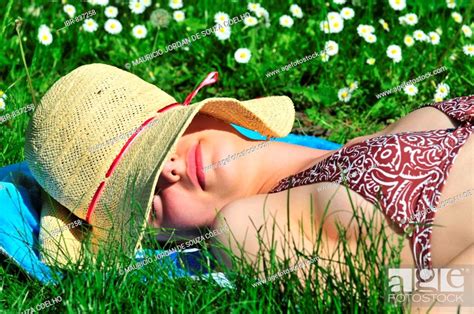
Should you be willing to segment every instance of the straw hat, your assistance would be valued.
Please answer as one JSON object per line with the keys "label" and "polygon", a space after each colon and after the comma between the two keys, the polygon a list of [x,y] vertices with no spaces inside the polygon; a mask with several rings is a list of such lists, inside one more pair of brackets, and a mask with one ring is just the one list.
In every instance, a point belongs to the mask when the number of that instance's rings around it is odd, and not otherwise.
{"label": "straw hat", "polygon": [[32,174],[47,194],[43,192],[39,239],[42,249],[41,259],[47,264],[77,262],[84,252],[83,239],[90,238],[92,245],[92,253],[96,253],[100,246],[119,248],[131,256],[139,247],[151,208],[156,184],[164,163],[175,150],[179,139],[198,112],[257,131],[266,136],[281,137],[290,133],[294,119],[294,109],[292,101],[287,96],[273,96],[244,101],[231,98],[209,98],[190,105],[191,101],[201,87],[217,82],[217,72],[213,72],[190,94],[182,104],[157,87],[124,70],[106,64],[90,64],[79,67],[58,80],[43,97],[30,122],[26,135],[25,157]]}

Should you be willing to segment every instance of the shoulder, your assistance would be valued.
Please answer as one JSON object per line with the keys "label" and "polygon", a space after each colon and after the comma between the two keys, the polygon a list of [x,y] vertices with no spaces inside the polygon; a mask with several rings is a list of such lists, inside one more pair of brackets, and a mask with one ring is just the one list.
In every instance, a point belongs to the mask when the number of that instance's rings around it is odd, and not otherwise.
{"label": "shoulder", "polygon": [[279,195],[281,193],[275,193],[273,194],[260,194],[251,196],[233,201],[224,206],[218,213],[214,223],[214,227],[222,227],[224,223],[231,224],[248,224],[252,221],[261,221],[268,213],[275,214],[281,206],[279,205],[284,203]]}

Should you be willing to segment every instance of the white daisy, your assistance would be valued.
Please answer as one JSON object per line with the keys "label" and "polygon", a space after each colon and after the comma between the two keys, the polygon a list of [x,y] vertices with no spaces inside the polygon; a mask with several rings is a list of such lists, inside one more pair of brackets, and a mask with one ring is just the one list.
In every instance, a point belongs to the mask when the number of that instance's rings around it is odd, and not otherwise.
{"label": "white daisy", "polygon": [[145,6],[141,0],[131,0],[129,3],[129,8],[131,9],[132,13],[137,14],[141,14],[145,11],[146,7]]}
{"label": "white daisy", "polygon": [[375,43],[377,39],[377,37],[373,34],[369,33],[371,34],[368,34],[363,37],[366,41],[366,42],[371,43]]}
{"label": "white daisy", "polygon": [[359,35],[359,36],[363,37],[370,33],[373,33],[375,30],[373,26],[369,25],[364,25],[362,24],[357,27],[357,31]]}
{"label": "white daisy", "polygon": [[142,1],[145,6],[146,7],[150,7],[152,5],[152,1],[150,0],[142,0]]}
{"label": "white daisy", "polygon": [[418,41],[428,41],[430,40],[428,36],[422,31],[420,30],[416,30],[413,34],[414,39]]}
{"label": "white daisy", "polygon": [[332,11],[327,14],[327,20],[330,22],[336,20],[342,20],[342,19],[341,15],[337,12]]}
{"label": "white daisy", "polygon": [[346,0],[334,0],[332,1],[336,4],[345,4],[346,2]]}
{"label": "white daisy", "polygon": [[385,31],[390,31],[388,23],[384,20],[383,19],[379,19],[379,21],[378,21],[382,26]]}
{"label": "white daisy", "polygon": [[170,8],[175,9],[179,9],[183,7],[183,3],[182,0],[170,0],[169,3]]}
{"label": "white daisy", "polygon": [[348,7],[345,7],[341,10],[340,14],[343,19],[348,20],[352,19],[355,15],[355,13],[353,9]]}
{"label": "white daisy", "polygon": [[75,7],[70,4],[65,4],[67,5],[64,5],[63,9],[66,14],[67,12],[67,14],[70,18],[74,17],[74,16],[76,12],[76,11]]}
{"label": "white daisy", "polygon": [[91,33],[96,31],[98,28],[98,24],[92,19],[86,19],[83,24],[83,27],[84,31],[89,32]]}
{"label": "white daisy", "polygon": [[355,81],[349,84],[349,90],[351,93],[357,89],[359,85],[358,86],[358,81]]}
{"label": "white daisy", "polygon": [[279,22],[281,26],[285,27],[290,28],[292,27],[294,23],[293,19],[289,16],[288,15],[284,15],[280,17]]}
{"label": "white daisy", "polygon": [[372,58],[368,58],[366,61],[367,64],[371,65],[375,64],[376,59],[371,57]]}
{"label": "white daisy", "polygon": [[451,16],[457,24],[458,23],[462,23],[463,19],[461,15],[457,12],[453,12],[451,15]]}
{"label": "white daisy", "polygon": [[446,0],[447,6],[448,8],[452,9],[456,7],[456,1],[454,0]]}
{"label": "white daisy", "polygon": [[416,25],[418,22],[418,18],[416,14],[412,13],[409,13],[404,16],[400,17],[399,18],[400,24],[407,24],[411,26]]}
{"label": "white daisy", "polygon": [[474,45],[470,44],[468,45],[463,46],[463,51],[465,55],[466,53],[466,55],[471,57],[474,56]]}
{"label": "white daisy", "polygon": [[329,32],[332,33],[338,33],[342,31],[344,27],[344,21],[340,14],[337,12],[329,12],[327,16],[327,19],[329,23]]}
{"label": "white daisy", "polygon": [[107,32],[111,34],[117,34],[121,32],[122,31],[122,27],[121,22],[115,19],[108,19],[105,24],[104,27]]}
{"label": "white daisy", "polygon": [[248,3],[247,9],[252,12],[257,13],[257,10],[261,7],[259,3]]}
{"label": "white daisy", "polygon": [[396,45],[389,45],[386,52],[387,56],[393,60],[396,63],[400,62],[402,58],[402,52],[400,46]]}
{"label": "white daisy", "polygon": [[411,84],[407,85],[403,88],[403,89],[406,95],[413,96],[417,94],[418,93],[418,89],[415,85]]}
{"label": "white daisy", "polygon": [[405,35],[404,40],[404,44],[409,47],[414,45],[414,41],[413,37],[409,35]]}
{"label": "white daisy", "polygon": [[251,16],[248,16],[244,18],[244,24],[247,26],[255,26],[258,22],[258,21],[255,17]]}
{"label": "white daisy", "polygon": [[229,27],[225,27],[220,24],[219,23],[220,27],[215,30],[215,34],[218,39],[222,41],[227,39],[230,38],[231,32],[231,28]]}
{"label": "white daisy", "polygon": [[181,22],[185,20],[185,15],[184,11],[181,10],[177,10],[173,12],[173,17],[177,22]]}
{"label": "white daisy", "polygon": [[349,88],[345,88],[347,87],[340,89],[338,92],[338,96],[339,100],[347,103],[350,99],[351,98],[351,94]]}
{"label": "white daisy", "polygon": [[118,9],[116,7],[112,6],[109,6],[105,8],[104,12],[106,16],[106,17],[111,18],[115,18],[118,14]]}
{"label": "white daisy", "polygon": [[249,49],[245,48],[240,48],[236,50],[234,54],[234,59],[235,57],[236,62],[241,63],[248,63],[251,57],[251,52]]}
{"label": "white daisy", "polygon": [[333,56],[337,54],[339,49],[338,44],[334,41],[330,40],[325,43],[325,49],[324,49],[328,56]]}
{"label": "white daisy", "polygon": [[143,25],[137,25],[133,28],[132,32],[133,36],[139,39],[145,38],[147,34],[147,30],[145,26]]}
{"label": "white daisy", "polygon": [[214,15],[214,19],[215,23],[222,24],[223,26],[224,22],[229,21],[229,15],[223,12],[219,12]]}
{"label": "white daisy", "polygon": [[5,102],[3,98],[0,98],[0,110],[3,110],[1,111],[5,110]]}
{"label": "white daisy", "polygon": [[330,32],[329,22],[327,21],[321,21],[320,23],[320,27],[321,31],[322,31],[327,34],[328,33]]}
{"label": "white daisy", "polygon": [[436,94],[438,94],[443,98],[447,96],[449,94],[450,88],[447,84],[443,83],[441,83],[437,85],[436,90]]}
{"label": "white daisy", "polygon": [[471,30],[470,26],[466,25],[462,25],[461,29],[465,36],[470,38],[472,35],[472,28]]}
{"label": "white daisy", "polygon": [[406,16],[403,15],[403,16],[398,17],[399,22],[401,25],[405,25],[407,24],[406,20]]}
{"label": "white daisy", "polygon": [[444,100],[444,97],[441,95],[437,93],[435,93],[434,98],[433,98],[435,102],[440,102]]}
{"label": "white daisy", "polygon": [[296,4],[292,4],[290,7],[290,11],[293,16],[297,18],[301,18],[303,17],[303,13],[300,7]]}
{"label": "white daisy", "polygon": [[48,26],[44,25],[42,25],[39,27],[38,36],[38,40],[39,40],[41,44],[46,45],[46,46],[51,44],[53,40],[53,37]]}
{"label": "white daisy", "polygon": [[389,0],[389,3],[391,7],[395,10],[400,11],[404,9],[405,9],[406,5],[406,1],[404,0]]}
{"label": "white daisy", "polygon": [[436,45],[438,45],[440,41],[440,37],[438,33],[434,32],[429,32],[428,34],[431,44]]}
{"label": "white daisy", "polygon": [[96,0],[96,2],[95,0],[96,4],[101,5],[99,6],[104,6],[108,5],[109,1],[110,0]]}
{"label": "white daisy", "polygon": [[258,18],[263,17],[268,21],[269,17],[269,12],[264,8],[263,7],[259,7],[256,11],[255,13]]}
{"label": "white daisy", "polygon": [[323,52],[320,54],[322,62],[327,62],[329,59],[329,55],[327,53]]}

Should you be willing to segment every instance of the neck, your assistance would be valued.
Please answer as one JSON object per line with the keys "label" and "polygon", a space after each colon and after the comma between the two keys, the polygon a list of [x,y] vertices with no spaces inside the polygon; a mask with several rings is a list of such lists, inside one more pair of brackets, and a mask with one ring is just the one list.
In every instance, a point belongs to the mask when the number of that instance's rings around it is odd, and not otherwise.
{"label": "neck", "polygon": [[333,151],[321,150],[298,145],[272,141],[263,149],[259,152],[254,165],[255,169],[251,173],[255,174],[254,182],[257,184],[254,187],[258,194],[268,193],[271,189],[277,185],[280,180],[309,168],[319,161],[324,156],[333,153]]}

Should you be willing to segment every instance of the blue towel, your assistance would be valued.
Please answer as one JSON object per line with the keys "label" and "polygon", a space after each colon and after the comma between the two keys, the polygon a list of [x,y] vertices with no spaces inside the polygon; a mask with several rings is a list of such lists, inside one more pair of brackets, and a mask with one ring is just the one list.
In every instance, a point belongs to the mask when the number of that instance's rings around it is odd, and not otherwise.
{"label": "blue towel", "polygon": [[[53,273],[51,269],[39,260],[38,252],[35,248],[38,242],[40,202],[32,189],[28,189],[28,186],[34,186],[34,179],[25,161],[24,162],[0,168],[0,252],[4,254],[28,274],[43,283],[55,283],[61,278],[61,274]],[[198,261],[206,260],[199,250],[190,249],[179,252],[175,252],[162,258],[171,263],[176,268],[173,272],[177,277],[186,276],[193,278],[199,273],[206,273],[207,267],[202,267]],[[341,145],[311,136],[306,136],[290,134],[286,137],[273,140],[322,149],[331,150],[338,149]],[[241,133],[251,139],[260,140],[266,139],[258,133],[239,126],[232,125]],[[149,250],[137,251],[136,262],[143,261],[145,254],[155,255],[165,251],[159,250],[150,253]],[[218,273],[210,273],[211,277],[223,286],[228,286],[228,282]],[[20,173],[21,185],[12,184],[13,179],[12,172]],[[186,261],[183,265],[179,259]]]}

